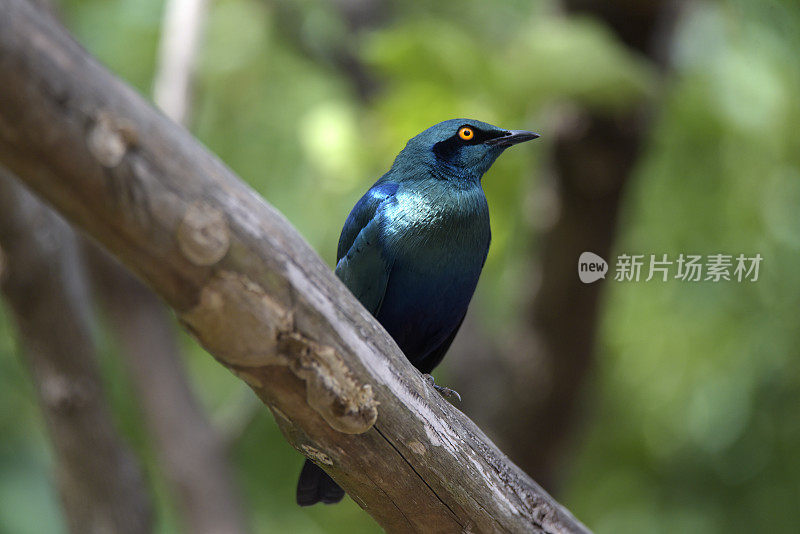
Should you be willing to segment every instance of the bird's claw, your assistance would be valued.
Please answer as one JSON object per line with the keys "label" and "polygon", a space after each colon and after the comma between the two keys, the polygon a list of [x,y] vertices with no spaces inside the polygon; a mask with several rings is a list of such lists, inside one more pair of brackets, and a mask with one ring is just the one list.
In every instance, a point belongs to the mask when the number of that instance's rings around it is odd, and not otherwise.
{"label": "bird's claw", "polygon": [[431,374],[425,374],[424,377],[426,381],[444,397],[450,399],[455,399],[460,402],[462,401],[460,394],[455,390],[447,387],[436,384],[434,379]]}

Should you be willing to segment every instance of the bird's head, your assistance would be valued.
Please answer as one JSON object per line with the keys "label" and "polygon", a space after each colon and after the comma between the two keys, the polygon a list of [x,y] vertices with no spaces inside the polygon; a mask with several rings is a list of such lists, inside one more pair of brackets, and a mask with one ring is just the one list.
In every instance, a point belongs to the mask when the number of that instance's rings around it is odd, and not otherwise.
{"label": "bird's head", "polygon": [[521,130],[507,130],[480,121],[469,119],[452,119],[434,125],[411,139],[395,161],[395,167],[404,167],[411,165],[425,164],[442,176],[449,177],[475,179],[479,180],[503,151],[510,146],[540,137],[537,133]]}

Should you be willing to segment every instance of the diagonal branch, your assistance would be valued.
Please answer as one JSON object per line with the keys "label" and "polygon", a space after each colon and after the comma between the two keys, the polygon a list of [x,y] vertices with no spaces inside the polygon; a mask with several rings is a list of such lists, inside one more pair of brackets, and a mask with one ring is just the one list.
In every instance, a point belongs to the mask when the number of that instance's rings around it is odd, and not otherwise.
{"label": "diagonal branch", "polygon": [[73,222],[93,236],[136,273],[175,309],[180,319],[218,361],[247,382],[270,409],[290,443],[324,467],[368,513],[389,531],[586,532],[585,528],[510,461],[469,420],[432,390],[401,354],[397,347],[284,218],[184,131],[151,108],[141,97],[107,72],[78,46],[52,17],[23,0],[0,0],[0,124],[0,160]]}

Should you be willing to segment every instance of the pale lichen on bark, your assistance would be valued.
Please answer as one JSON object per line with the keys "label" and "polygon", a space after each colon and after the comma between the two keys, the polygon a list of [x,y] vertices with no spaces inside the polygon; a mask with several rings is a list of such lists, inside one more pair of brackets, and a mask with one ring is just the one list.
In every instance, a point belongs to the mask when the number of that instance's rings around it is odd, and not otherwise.
{"label": "pale lichen on bark", "polygon": [[409,449],[416,454],[421,455],[426,454],[427,450],[425,446],[420,442],[416,440],[411,440],[406,444]]}

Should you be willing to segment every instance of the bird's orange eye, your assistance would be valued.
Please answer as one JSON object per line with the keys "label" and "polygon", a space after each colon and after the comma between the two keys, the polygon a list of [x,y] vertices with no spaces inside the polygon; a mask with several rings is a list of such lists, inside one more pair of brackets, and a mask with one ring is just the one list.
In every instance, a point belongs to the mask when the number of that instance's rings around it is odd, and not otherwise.
{"label": "bird's orange eye", "polygon": [[466,126],[459,129],[458,134],[460,138],[467,141],[471,140],[474,136],[474,132],[472,128]]}

